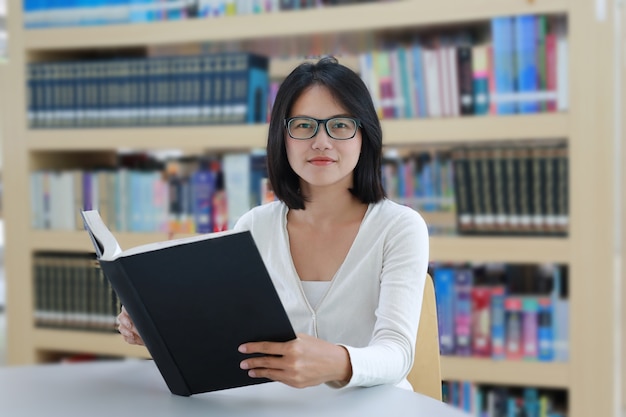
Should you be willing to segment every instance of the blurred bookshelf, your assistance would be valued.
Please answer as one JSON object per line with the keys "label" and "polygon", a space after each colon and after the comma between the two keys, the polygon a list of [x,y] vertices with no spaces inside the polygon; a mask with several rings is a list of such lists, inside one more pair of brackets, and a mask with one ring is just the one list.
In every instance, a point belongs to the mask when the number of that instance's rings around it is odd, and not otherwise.
{"label": "blurred bookshelf", "polygon": [[[4,115],[3,138],[5,204],[3,209],[7,232],[7,272],[10,282],[6,299],[10,307],[7,363],[16,364],[49,362],[61,352],[146,357],[144,349],[126,346],[117,335],[34,326],[33,257],[36,252],[91,252],[88,236],[78,230],[59,231],[32,228],[28,179],[35,170],[84,169],[116,158],[119,150],[156,151],[177,148],[185,154],[239,152],[264,147],[267,124],[64,128],[28,128],[27,69],[31,63],[79,60],[92,62],[103,57],[160,55],[179,48],[202,52],[232,48],[270,54],[270,79],[280,80],[305,56],[340,52],[340,61],[355,69],[362,69],[358,57],[336,45],[380,45],[391,35],[404,36],[452,27],[487,26],[493,17],[527,15],[565,16],[568,26],[569,57],[566,68],[570,106],[562,111],[528,114],[382,119],[386,146],[402,148],[476,144],[513,146],[521,141],[565,141],[568,150],[569,224],[565,236],[475,235],[432,235],[431,240],[431,261],[440,262],[558,263],[568,266],[570,285],[570,360],[566,362],[532,362],[449,356],[442,357],[443,379],[507,386],[536,386],[567,391],[567,416],[614,415],[620,398],[613,388],[619,377],[614,365],[620,332],[606,331],[618,327],[614,251],[613,243],[619,238],[613,223],[616,201],[613,156],[618,150],[614,127],[617,119],[614,84],[609,71],[621,61],[611,51],[619,49],[620,41],[613,36],[613,9],[604,17],[596,15],[591,4],[583,0],[550,0],[531,2],[512,0],[482,0],[425,2],[416,0],[378,2],[254,15],[228,16],[207,21],[198,18],[137,24],[25,29],[21,2],[9,0],[11,19],[7,21],[11,43],[11,62],[7,70],[7,93],[13,98]],[[162,232],[119,232],[123,248],[185,234]],[[424,214],[438,220],[437,214]]]}

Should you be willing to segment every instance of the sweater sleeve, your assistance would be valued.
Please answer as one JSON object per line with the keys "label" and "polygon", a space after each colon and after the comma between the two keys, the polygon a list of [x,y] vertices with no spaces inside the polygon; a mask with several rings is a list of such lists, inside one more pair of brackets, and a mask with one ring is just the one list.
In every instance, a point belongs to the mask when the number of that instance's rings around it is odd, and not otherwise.
{"label": "sweater sleeve", "polygon": [[343,346],[347,349],[350,356],[353,374],[347,386],[371,386],[381,384],[396,384],[410,389],[410,384],[405,379],[413,364],[416,336],[421,310],[429,256],[429,247],[427,226],[421,216],[416,211],[405,211],[389,229],[384,241],[382,270],[380,278],[380,293],[378,306],[375,313],[376,319],[372,338],[368,346],[362,347]]}

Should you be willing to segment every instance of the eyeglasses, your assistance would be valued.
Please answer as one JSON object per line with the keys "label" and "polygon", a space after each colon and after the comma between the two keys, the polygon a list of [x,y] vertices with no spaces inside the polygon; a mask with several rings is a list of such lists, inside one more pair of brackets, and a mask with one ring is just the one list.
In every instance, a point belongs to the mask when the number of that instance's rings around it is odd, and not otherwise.
{"label": "eyeglasses", "polygon": [[328,136],[336,140],[345,140],[354,138],[358,129],[361,125],[360,120],[355,118],[347,117],[336,117],[325,119],[318,119],[307,117],[293,117],[283,120],[291,138],[299,140],[306,140],[315,137],[318,132],[320,124],[324,125]]}

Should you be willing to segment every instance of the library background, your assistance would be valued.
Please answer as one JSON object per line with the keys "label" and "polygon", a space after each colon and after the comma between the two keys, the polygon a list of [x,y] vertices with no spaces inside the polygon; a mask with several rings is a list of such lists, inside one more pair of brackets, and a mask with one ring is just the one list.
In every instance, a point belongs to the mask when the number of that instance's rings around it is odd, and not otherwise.
{"label": "library background", "polygon": [[382,176],[388,196],[419,211],[426,218],[431,234],[431,274],[436,285],[444,400],[477,416],[623,416],[625,407],[624,286],[623,281],[624,191],[624,95],[626,12],[619,0],[437,0],[354,1],[334,0],[207,0],[63,2],[0,0],[0,138],[2,142],[2,239],[0,247],[0,363],[6,366],[148,356],[143,348],[126,345],[114,329],[119,302],[99,271],[89,240],[76,215],[78,208],[98,208],[123,247],[228,228],[248,208],[274,199],[265,174],[264,142],[268,116],[278,84],[301,61],[330,54],[359,73],[369,88],[383,124],[385,152]]}

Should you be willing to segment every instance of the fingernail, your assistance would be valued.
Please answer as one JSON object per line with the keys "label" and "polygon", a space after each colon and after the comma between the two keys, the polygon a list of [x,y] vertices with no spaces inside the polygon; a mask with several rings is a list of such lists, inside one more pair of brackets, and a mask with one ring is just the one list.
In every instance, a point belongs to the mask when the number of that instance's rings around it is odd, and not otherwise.
{"label": "fingernail", "polygon": [[242,353],[246,353],[246,349],[247,350],[245,345],[241,345],[238,347],[238,351]]}
{"label": "fingernail", "polygon": [[248,369],[248,367],[249,367],[247,362],[246,361],[242,361],[240,364],[240,368],[243,369]]}
{"label": "fingernail", "polygon": [[251,377],[256,377],[256,372],[253,370],[252,370],[248,372],[248,375]]}

